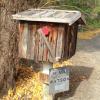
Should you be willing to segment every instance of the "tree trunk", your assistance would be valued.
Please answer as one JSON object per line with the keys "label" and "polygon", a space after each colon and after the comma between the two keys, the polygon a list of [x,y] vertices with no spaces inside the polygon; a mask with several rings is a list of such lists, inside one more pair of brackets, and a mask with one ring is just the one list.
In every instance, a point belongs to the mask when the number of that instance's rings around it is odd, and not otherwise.
{"label": "tree trunk", "polygon": [[[10,88],[12,88],[14,85],[14,80],[15,68],[18,64],[18,36],[19,35],[17,31],[18,30],[17,27],[17,22],[12,20],[12,14],[16,14],[15,13],[29,8],[36,7],[37,5],[33,5],[37,3],[38,4],[37,1],[39,0],[4,0],[0,0],[0,93],[5,92]],[[36,3],[34,2],[36,1],[37,2]]]}

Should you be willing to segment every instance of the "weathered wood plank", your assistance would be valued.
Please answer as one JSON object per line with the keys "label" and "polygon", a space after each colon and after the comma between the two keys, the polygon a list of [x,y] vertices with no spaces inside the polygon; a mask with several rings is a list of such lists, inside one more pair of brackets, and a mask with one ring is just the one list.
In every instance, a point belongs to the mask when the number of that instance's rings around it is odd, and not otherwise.
{"label": "weathered wood plank", "polygon": [[43,40],[41,36],[42,43],[41,41],[41,51],[42,61],[43,61],[44,49],[44,45],[45,45]]}
{"label": "weathered wood plank", "polygon": [[74,55],[76,50],[77,38],[78,28],[78,24],[76,23],[74,23],[73,30],[73,34],[74,32],[72,43],[73,47],[72,50],[73,48],[73,53],[72,54]]}
{"label": "weathered wood plank", "polygon": [[45,49],[45,47],[47,46],[50,53],[52,57],[53,61],[55,61],[55,58],[51,47],[45,36],[42,32],[40,28],[38,31],[39,35],[40,34],[44,41],[45,45],[47,45],[43,48]]}
{"label": "weathered wood plank", "polygon": [[32,16],[37,17],[35,16],[40,16],[48,12],[45,10],[46,11],[41,10],[43,11],[37,11],[39,12],[34,14],[33,12]]}
{"label": "weathered wood plank", "polygon": [[31,32],[30,27],[30,25],[28,23],[27,29],[28,29],[27,42],[27,47],[26,58],[29,59],[30,59],[31,46],[32,41],[30,40],[32,40],[30,30]]}
{"label": "weathered wood plank", "polygon": [[69,58],[73,56],[75,54],[77,41],[77,36],[78,24],[73,24],[71,27],[71,31],[70,35],[71,37],[69,39],[70,43],[69,48]]}
{"label": "weathered wood plank", "polygon": [[68,36],[68,58],[72,57],[71,56],[71,52],[72,48],[71,49],[72,42],[71,44],[72,36],[72,26],[70,26],[70,30]]}
{"label": "weathered wood plank", "polygon": [[[47,45],[46,47],[46,61],[48,61],[48,53],[49,51]],[[46,36],[48,43],[49,41],[48,40],[50,39],[48,38],[50,37]]]}
{"label": "weathered wood plank", "polygon": [[[34,55],[34,59],[37,63],[38,59],[38,56],[37,58],[38,52],[38,33],[36,31],[35,37],[35,42]],[[36,30],[37,30],[37,24],[36,26]]]}
{"label": "weathered wood plank", "polygon": [[24,24],[23,23],[19,23],[19,28],[18,26],[19,30],[19,45],[18,46],[19,50],[18,48],[19,52],[19,57],[21,57],[22,59],[23,55],[22,53],[23,51],[23,47],[22,40],[22,36],[24,29]]}
{"label": "weathered wood plank", "polygon": [[73,25],[71,27],[70,39],[69,50],[69,56],[70,58],[73,54],[73,45],[74,41],[73,43],[74,34]]}
{"label": "weathered wood plank", "polygon": [[64,51],[63,58],[66,59],[68,58],[68,46],[69,48],[68,43],[68,35],[70,32],[70,27],[67,25],[65,25],[64,30],[65,28],[64,37]]}
{"label": "weathered wood plank", "polygon": [[31,24],[30,27],[30,33],[31,37],[30,35],[31,39],[31,46],[30,55],[30,59],[34,59],[34,55],[35,45],[35,39],[36,29],[36,25]]}
{"label": "weathered wood plank", "polygon": [[52,44],[53,43],[54,55],[56,59],[56,50],[57,38],[58,29],[56,25],[53,29],[53,37],[52,42],[53,40]]}
{"label": "weathered wood plank", "polygon": [[[24,10],[24,12],[13,15],[13,19],[20,20],[34,21],[49,22],[63,23],[71,25],[75,22],[80,18],[81,18],[81,13],[78,11],[74,11],[62,10],[48,9],[33,9],[31,10],[29,12],[29,10],[25,12]],[[58,14],[63,16],[61,16],[55,17],[56,13],[60,13]],[[33,13],[34,12],[36,13]]]}
{"label": "weathered wood plank", "polygon": [[[54,48],[55,50],[54,43],[54,27],[52,27],[51,30],[50,35],[51,33],[51,38],[50,45],[52,49],[52,53],[54,58],[55,58],[55,52]],[[51,57],[52,57],[52,56],[51,55]]]}
{"label": "weathered wood plank", "polygon": [[[51,31],[48,37],[48,41],[50,44],[51,45],[52,36]],[[51,57],[50,52],[48,52],[48,58],[49,62],[52,62],[52,58]]]}
{"label": "weathered wood plank", "polygon": [[46,17],[50,17],[48,16],[55,15],[53,14],[57,11],[48,11],[42,15],[39,16]]}
{"label": "weathered wood plank", "polygon": [[39,34],[38,37],[39,35],[38,46],[38,61],[42,61],[41,50],[41,38]]}
{"label": "weathered wood plank", "polygon": [[68,27],[68,28],[67,41],[67,54],[66,58],[69,59],[70,55],[70,50],[69,52],[71,38],[71,26]]}
{"label": "weathered wood plank", "polygon": [[24,29],[22,35],[22,52],[21,53],[23,58],[26,58],[27,56],[27,43],[28,37],[27,39],[28,33],[28,24],[26,22],[24,25]]}
{"label": "weathered wood plank", "polygon": [[62,54],[62,50],[63,48],[62,47],[63,43],[63,39],[64,27],[60,26],[58,28],[58,32],[57,43],[56,56],[56,58],[60,59]]}
{"label": "weathered wood plank", "polygon": [[46,48],[47,50],[45,43],[44,44],[44,50],[43,61],[46,61]]}

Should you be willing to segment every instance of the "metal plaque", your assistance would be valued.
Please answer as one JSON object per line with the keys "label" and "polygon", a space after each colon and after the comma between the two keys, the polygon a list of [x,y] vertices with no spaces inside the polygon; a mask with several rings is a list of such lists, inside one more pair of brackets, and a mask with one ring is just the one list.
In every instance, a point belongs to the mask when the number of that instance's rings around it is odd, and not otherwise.
{"label": "metal plaque", "polygon": [[50,94],[54,94],[66,91],[70,90],[69,89],[69,69],[65,67],[59,67],[61,68],[50,69],[49,74],[49,92]]}

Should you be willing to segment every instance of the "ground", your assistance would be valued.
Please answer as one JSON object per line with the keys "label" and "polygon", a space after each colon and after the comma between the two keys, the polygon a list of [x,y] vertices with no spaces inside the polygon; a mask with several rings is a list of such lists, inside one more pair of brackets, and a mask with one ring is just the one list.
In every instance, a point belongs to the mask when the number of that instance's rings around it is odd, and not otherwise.
{"label": "ground", "polygon": [[[77,51],[75,55],[72,59],[71,59],[74,66],[72,66],[73,68],[72,73],[72,77],[76,80],[72,82],[74,83],[70,83],[74,86],[71,86],[68,96],[67,94],[66,97],[61,97],[63,98],[59,100],[100,100],[100,31],[97,31],[99,32],[95,35],[91,35],[91,38],[87,38],[85,39],[81,37],[79,40],[78,38]],[[91,31],[91,33],[95,33],[95,31]],[[81,79],[78,78],[78,82],[77,79],[76,81],[77,77],[80,77]],[[82,34],[84,38],[85,37],[84,34]]]}

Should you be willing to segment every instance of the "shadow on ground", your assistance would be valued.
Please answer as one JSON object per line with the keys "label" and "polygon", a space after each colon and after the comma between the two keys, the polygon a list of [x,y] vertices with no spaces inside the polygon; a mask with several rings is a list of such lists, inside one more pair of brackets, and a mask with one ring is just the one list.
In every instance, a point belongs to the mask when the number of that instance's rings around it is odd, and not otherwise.
{"label": "shadow on ground", "polygon": [[60,93],[55,95],[55,100],[58,100],[59,96],[61,99],[59,100],[64,100],[64,98],[68,98],[74,96],[76,90],[82,81],[87,80],[88,80],[92,73],[93,69],[94,68],[90,68],[82,66],[72,66],[68,67],[70,68],[70,90],[66,92]]}

